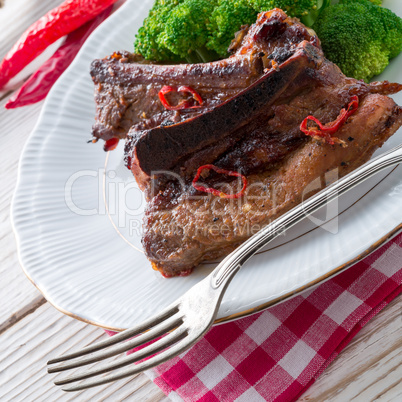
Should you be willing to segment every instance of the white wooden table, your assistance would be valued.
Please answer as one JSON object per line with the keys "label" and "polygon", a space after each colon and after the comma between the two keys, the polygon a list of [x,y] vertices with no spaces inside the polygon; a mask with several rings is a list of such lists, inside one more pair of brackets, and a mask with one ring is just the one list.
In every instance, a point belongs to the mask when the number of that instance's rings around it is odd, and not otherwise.
{"label": "white wooden table", "polygon": [[[112,384],[74,394],[65,393],[53,385],[54,376],[47,375],[45,367],[47,359],[73,348],[83,346],[105,337],[103,330],[65,316],[50,305],[24,275],[18,261],[15,241],[10,222],[10,205],[16,182],[18,162],[22,148],[36,122],[43,103],[10,111],[3,108],[12,91],[7,93],[0,92],[0,181],[1,185],[0,202],[0,302],[0,401],[54,401],[75,400],[118,401],[122,400],[137,401],[163,401],[168,399],[144,374]],[[400,296],[369,323],[330,366],[317,382],[302,396],[301,401],[402,401],[402,386],[400,382],[402,377],[402,300]],[[3,55],[27,26],[61,1],[55,0],[6,0],[4,8],[0,8],[0,59]],[[30,74],[31,68],[22,75]]]}

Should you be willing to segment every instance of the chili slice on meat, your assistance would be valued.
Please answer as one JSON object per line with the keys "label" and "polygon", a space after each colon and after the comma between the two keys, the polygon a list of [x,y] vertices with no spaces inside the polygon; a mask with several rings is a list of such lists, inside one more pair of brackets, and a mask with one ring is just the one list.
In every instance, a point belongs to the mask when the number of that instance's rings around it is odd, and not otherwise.
{"label": "chili slice on meat", "polygon": [[108,140],[104,143],[104,151],[106,152],[114,150],[117,146],[119,142],[119,138],[114,137]]}
{"label": "chili slice on meat", "polygon": [[[171,110],[191,109],[198,108],[203,106],[203,100],[199,93],[192,88],[188,86],[181,86],[178,88],[173,86],[169,86],[165,85],[167,86],[163,86],[158,95],[161,102],[166,109]],[[184,100],[180,101],[178,105],[174,106],[170,104],[166,98],[166,94],[171,92],[190,93],[195,101],[199,103],[196,105],[192,104],[191,100]]]}
{"label": "chili slice on meat", "polygon": [[[233,199],[240,198],[244,193],[247,187],[248,181],[247,183],[247,178],[243,175],[237,172],[222,169],[211,164],[207,164],[202,166],[198,168],[196,175],[192,181],[192,185],[195,189],[199,191],[213,194],[222,198]],[[201,175],[204,170],[212,170],[219,174],[223,174],[229,176],[240,177],[243,183],[243,187],[238,193],[234,194],[227,194],[219,190],[209,187],[202,186],[197,184],[198,181]]]}
{"label": "chili slice on meat", "polygon": [[[315,138],[322,138],[329,144],[334,145],[335,143],[339,143],[343,144],[344,142],[338,138],[331,136],[334,134],[343,126],[349,117],[351,115],[357,111],[359,103],[359,100],[357,96],[352,96],[349,104],[346,110],[344,107],[335,121],[323,125],[316,117],[312,116],[307,116],[303,121],[300,126],[300,130],[307,135],[311,136]],[[308,127],[308,122],[309,120],[314,122],[318,127],[312,126]]]}

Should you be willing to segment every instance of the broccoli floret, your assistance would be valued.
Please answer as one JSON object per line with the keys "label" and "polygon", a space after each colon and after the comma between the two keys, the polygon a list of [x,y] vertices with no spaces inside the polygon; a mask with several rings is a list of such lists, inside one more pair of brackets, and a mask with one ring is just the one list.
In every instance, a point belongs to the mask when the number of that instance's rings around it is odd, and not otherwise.
{"label": "broccoli floret", "polygon": [[210,18],[216,5],[216,0],[185,0],[172,10],[166,20],[162,31],[156,41],[160,47],[167,49],[182,59],[192,62],[204,61],[208,61],[212,58],[219,58],[217,54],[210,55],[205,46],[208,40],[209,34],[208,27]]}
{"label": "broccoli floret", "polygon": [[249,25],[255,22],[259,12],[268,11],[274,8],[279,8],[283,10],[291,17],[299,17],[306,25],[311,26],[319,14],[322,9],[330,4],[330,0],[228,0],[217,0],[218,3],[214,10],[210,19],[209,32],[210,30],[210,37],[207,44],[208,48],[215,50],[219,55],[223,57],[227,56],[227,50],[236,32],[240,29],[241,25]]}
{"label": "broccoli floret", "polygon": [[264,10],[266,11],[275,8],[279,8],[286,12],[289,16],[300,16],[312,10],[312,8],[317,6],[317,0],[301,0],[297,1],[291,0],[250,0],[250,2],[256,10]]}
{"label": "broccoli floret", "polygon": [[147,59],[156,61],[195,62],[210,61],[229,56],[227,50],[235,34],[242,25],[255,23],[259,12],[267,11],[273,8],[281,8],[292,16],[300,17],[306,25],[310,25],[319,12],[330,0],[157,0],[136,37],[134,45],[135,52],[140,54]]}
{"label": "broccoli floret", "polygon": [[[382,0],[367,0],[374,4],[380,6],[382,5]],[[333,3],[334,5],[334,1],[336,0],[333,0]],[[356,0],[357,2],[360,0]]]}
{"label": "broccoli floret", "polygon": [[389,10],[378,6],[366,0],[340,0],[339,4],[335,4],[325,9],[313,27],[321,41],[325,56],[339,66],[345,75],[364,80],[368,82],[372,77],[381,73],[389,63],[389,59],[398,55],[402,49],[402,19]]}
{"label": "broccoli floret", "polygon": [[250,4],[250,0],[218,0],[217,6],[213,10],[208,28],[209,32],[209,37],[207,47],[214,50],[222,57],[226,57],[228,52],[227,50],[234,37],[234,34],[240,29],[242,25],[250,25],[256,21],[258,13]]}
{"label": "broccoli floret", "polygon": [[261,0],[249,0],[255,9],[260,12],[263,11],[267,11],[274,8],[279,8],[286,12],[289,16],[293,17],[297,17],[307,26],[311,26],[314,22],[318,16],[321,10],[322,10],[330,4],[331,0]]}
{"label": "broccoli floret", "polygon": [[158,37],[162,31],[172,10],[185,0],[157,0],[144,21],[143,25],[139,30],[136,36],[134,44],[134,51],[137,53],[142,55],[145,59],[157,61],[177,61],[178,57],[172,52],[166,48],[160,46],[157,42]]}

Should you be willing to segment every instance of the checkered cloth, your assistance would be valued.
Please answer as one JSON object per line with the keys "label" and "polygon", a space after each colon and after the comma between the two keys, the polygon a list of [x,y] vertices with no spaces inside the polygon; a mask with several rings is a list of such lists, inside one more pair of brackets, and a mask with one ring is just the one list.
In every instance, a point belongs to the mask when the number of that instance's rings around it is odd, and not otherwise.
{"label": "checkered cloth", "polygon": [[292,299],[262,312],[237,321],[213,327],[203,339],[184,354],[146,373],[173,401],[242,401],[247,402],[270,401],[293,401],[306,391],[365,324],[402,291],[402,235],[399,235],[379,250],[341,274],[315,288]]}

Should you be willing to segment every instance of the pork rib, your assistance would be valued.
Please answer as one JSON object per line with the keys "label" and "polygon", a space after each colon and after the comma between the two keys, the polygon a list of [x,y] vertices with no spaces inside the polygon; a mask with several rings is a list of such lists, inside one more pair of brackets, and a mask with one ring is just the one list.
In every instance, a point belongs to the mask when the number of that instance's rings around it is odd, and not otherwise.
{"label": "pork rib", "polygon": [[[155,171],[173,171],[187,177],[191,176],[200,164],[210,163],[223,153],[239,139],[246,136],[247,129],[244,128],[261,115],[269,115],[273,104],[281,95],[285,93],[291,83],[308,68],[316,68],[318,63],[322,62],[322,58],[317,48],[303,41],[294,51],[293,55],[275,69],[271,69],[259,79],[247,88],[232,98],[203,113],[175,124],[158,126],[147,130],[139,130],[135,126],[130,130],[126,145],[127,162],[142,189],[146,191],[151,176],[156,180]],[[201,152],[207,149],[207,154]],[[158,158],[153,157],[158,154]]]}
{"label": "pork rib", "polygon": [[[247,33],[234,49],[235,53],[227,59],[209,63],[197,64],[163,65],[153,64],[136,55],[126,52],[116,52],[106,58],[94,60],[91,66],[91,74],[95,87],[96,116],[92,131],[93,137],[105,140],[115,137],[123,139],[131,127],[136,126],[140,129],[152,128],[166,122],[178,122],[201,113],[231,98],[246,88],[264,74],[264,69],[272,63],[268,56],[274,54],[277,59],[287,58],[292,46],[306,40],[318,46],[319,42],[316,36],[297,20],[289,18],[282,10],[276,9],[262,15],[250,29],[244,29]],[[158,99],[158,91],[165,85],[177,86],[189,85],[199,92],[204,101],[205,108],[180,111],[167,111]]]}

